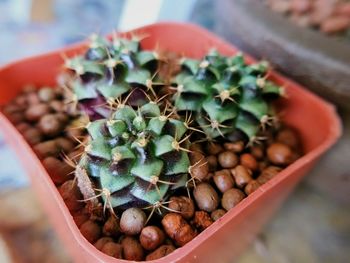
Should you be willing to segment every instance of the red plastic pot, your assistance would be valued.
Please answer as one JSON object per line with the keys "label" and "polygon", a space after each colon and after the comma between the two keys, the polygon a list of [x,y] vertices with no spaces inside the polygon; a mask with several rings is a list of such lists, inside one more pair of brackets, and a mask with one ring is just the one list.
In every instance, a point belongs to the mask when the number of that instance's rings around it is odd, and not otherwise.
{"label": "red plastic pot", "polygon": [[[288,99],[281,100],[278,104],[283,112],[283,121],[300,132],[305,151],[305,155],[289,166],[270,181],[262,186],[188,244],[165,257],[153,262],[232,262],[254,237],[261,228],[269,219],[300,180],[315,164],[322,154],[333,145],[341,134],[341,124],[333,106],[327,103],[292,81],[275,72],[270,76],[274,81],[286,87]],[[38,196],[64,244],[76,262],[127,262],[112,258],[95,249],[81,234],[55,186],[47,173],[29,146],[11,123],[0,112],[0,127],[8,143],[12,146],[32,181],[33,186]],[[160,23],[140,28],[135,31],[145,33],[150,36],[143,40],[142,44],[144,48],[154,48],[157,44],[164,49],[173,51],[193,57],[200,57],[209,49],[215,47],[223,54],[231,55],[237,52],[236,48],[220,39],[214,35],[194,25],[167,23]],[[4,104],[14,97],[25,84],[32,83],[36,85],[50,85],[55,83],[56,76],[60,72],[62,63],[61,53],[69,55],[79,52],[85,45],[81,44],[64,49],[15,62],[0,69],[0,104]],[[248,62],[255,61],[251,58],[247,57]]]}

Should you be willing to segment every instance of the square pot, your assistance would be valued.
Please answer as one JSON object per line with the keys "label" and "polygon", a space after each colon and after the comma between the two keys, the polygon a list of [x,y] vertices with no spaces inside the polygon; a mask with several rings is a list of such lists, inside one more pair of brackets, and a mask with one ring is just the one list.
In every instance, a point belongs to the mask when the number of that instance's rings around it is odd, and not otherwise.
{"label": "square pot", "polygon": [[[315,164],[321,155],[334,144],[341,134],[341,124],[333,106],[329,104],[292,81],[273,71],[271,79],[286,88],[288,99],[280,99],[277,104],[283,112],[283,121],[299,131],[304,148],[305,155],[289,166],[232,209],[189,243],[167,256],[154,262],[232,262],[254,238],[262,226],[266,223],[299,181]],[[124,260],[118,260],[108,256],[99,251],[82,236],[57,189],[39,160],[20,134],[4,115],[0,114],[0,128],[4,135],[6,140],[13,148],[31,179],[36,193],[64,244],[76,262],[128,262]],[[142,41],[142,46],[147,49],[154,48],[157,44],[163,49],[198,58],[214,47],[221,53],[225,55],[232,55],[236,53],[237,49],[209,32],[194,25],[171,23],[159,23],[134,30],[134,32],[144,33],[150,36]],[[0,68],[0,105],[6,104],[10,100],[19,92],[24,85],[30,83],[38,86],[55,84],[56,76],[62,69],[63,60],[61,54],[72,55],[82,51],[84,44],[78,44],[61,50],[38,56],[21,60]],[[246,56],[247,62],[255,62],[251,57]],[[121,35],[128,36],[129,32]]]}

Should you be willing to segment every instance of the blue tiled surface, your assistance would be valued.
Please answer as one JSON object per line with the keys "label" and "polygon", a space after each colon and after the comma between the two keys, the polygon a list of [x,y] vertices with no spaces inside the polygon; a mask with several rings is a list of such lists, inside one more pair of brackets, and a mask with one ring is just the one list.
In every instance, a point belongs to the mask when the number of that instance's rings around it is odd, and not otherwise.
{"label": "blue tiled surface", "polygon": [[0,133],[0,191],[5,190],[27,186],[29,183],[27,176],[26,178],[25,172],[21,166],[17,158],[14,153],[5,142],[3,137]]}

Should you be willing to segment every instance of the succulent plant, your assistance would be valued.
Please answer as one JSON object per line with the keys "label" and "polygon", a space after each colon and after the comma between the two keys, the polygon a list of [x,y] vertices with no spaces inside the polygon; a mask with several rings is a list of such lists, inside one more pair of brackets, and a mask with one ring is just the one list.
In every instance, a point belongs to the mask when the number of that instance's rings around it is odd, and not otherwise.
{"label": "succulent plant", "polygon": [[172,191],[186,185],[190,163],[188,155],[187,128],[184,122],[175,118],[165,110],[161,111],[157,103],[149,102],[135,109],[125,104],[119,104],[117,110],[107,119],[96,120],[86,125],[90,137],[88,142],[85,146],[85,152],[77,166],[76,173],[79,187],[87,200],[96,197],[94,188],[99,190],[105,202],[110,208],[141,207],[151,206],[164,201]]}
{"label": "succulent plant", "polygon": [[113,105],[116,99],[125,97],[132,90],[132,94],[129,99],[129,104],[135,106],[139,106],[147,102],[146,96],[144,90],[148,92],[150,97],[155,96],[154,88],[157,84],[155,79],[157,74],[159,65],[162,58],[160,54],[156,51],[151,51],[141,50],[139,38],[134,37],[131,39],[113,37],[111,41],[95,34],[90,37],[89,46],[85,54],[65,59],[65,67],[75,74],[71,74],[72,78],[70,78],[66,85],[72,90],[72,101],[79,104],[82,109],[87,113],[92,120],[109,117]]}
{"label": "succulent plant", "polygon": [[268,64],[264,61],[250,65],[246,64],[241,53],[231,57],[221,56],[217,51],[212,50],[201,60],[186,58],[181,61],[182,70],[174,77],[173,84],[175,90],[174,101],[175,106],[179,112],[191,112],[194,118],[208,138],[211,139],[221,136],[230,138],[237,137],[237,134],[242,135],[249,141],[255,140],[259,128],[268,124],[275,118],[273,110],[270,103],[270,98],[277,97],[284,93],[282,88],[267,80]]}

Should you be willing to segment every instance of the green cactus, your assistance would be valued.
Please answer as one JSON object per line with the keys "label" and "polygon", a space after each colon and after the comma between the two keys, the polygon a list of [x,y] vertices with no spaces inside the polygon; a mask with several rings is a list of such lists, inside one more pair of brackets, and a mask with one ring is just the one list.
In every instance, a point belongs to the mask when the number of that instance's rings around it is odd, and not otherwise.
{"label": "green cactus", "polygon": [[247,140],[251,141],[256,139],[256,135],[261,126],[265,126],[271,122],[274,118],[273,110],[270,103],[270,98],[280,96],[284,90],[270,81],[266,80],[268,68],[268,64],[265,62],[249,65],[246,64],[241,53],[231,57],[221,56],[217,51],[210,51],[201,61],[199,60],[186,58],[181,60],[182,70],[174,78],[173,82],[176,92],[174,96],[174,102],[175,106],[179,112],[191,112],[201,129],[210,140],[219,137],[229,137],[236,133],[242,134]]}
{"label": "green cactus", "polygon": [[[87,130],[91,139],[85,147],[85,151],[77,167],[78,184],[83,194],[89,191],[84,198],[91,198],[95,196],[91,189],[90,184],[102,192],[105,204],[109,204],[109,208],[140,207],[151,206],[163,201],[168,197],[171,192],[186,185],[190,163],[188,155],[187,129],[185,123],[173,117],[171,113],[161,112],[157,103],[149,102],[136,109],[121,103],[109,119],[102,119],[91,122],[87,125]],[[82,174],[87,175],[88,181]]]}
{"label": "green cactus", "polygon": [[110,108],[113,106],[116,99],[125,97],[133,89],[133,94],[130,98],[129,104],[135,106],[139,106],[147,102],[145,91],[152,99],[155,95],[154,87],[162,83],[157,83],[156,77],[160,62],[163,58],[155,51],[151,51],[141,50],[140,44],[139,40],[135,37],[129,40],[114,37],[111,41],[94,34],[90,39],[89,47],[83,56],[81,55],[71,58],[65,60],[65,67],[75,73],[67,84],[72,91],[73,95],[73,101],[79,104],[92,120],[103,118],[108,118],[111,112]]}

